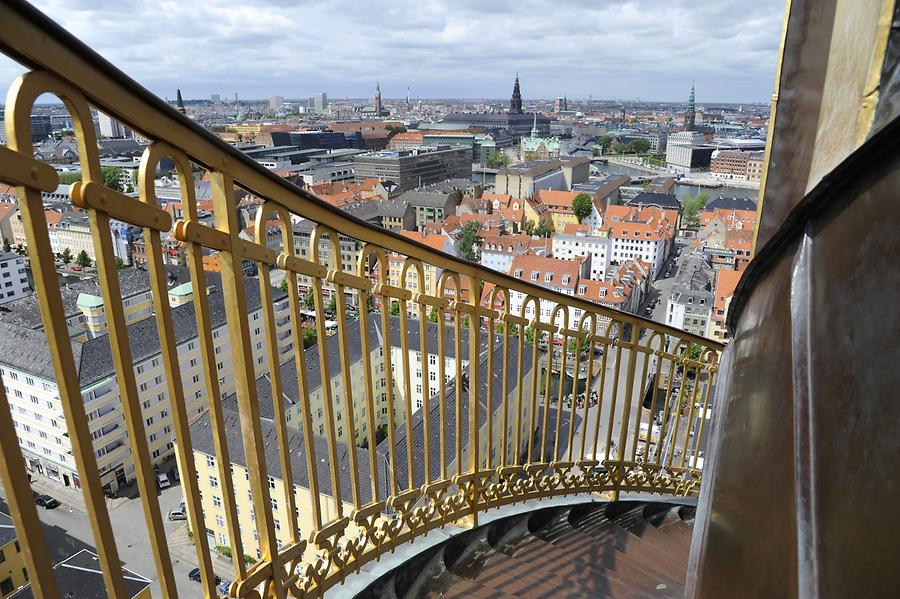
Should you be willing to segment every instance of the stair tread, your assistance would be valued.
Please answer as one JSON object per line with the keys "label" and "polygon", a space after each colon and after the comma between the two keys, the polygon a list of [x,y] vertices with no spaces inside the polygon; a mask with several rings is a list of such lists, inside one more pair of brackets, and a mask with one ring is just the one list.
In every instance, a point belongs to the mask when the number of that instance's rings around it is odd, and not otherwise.
{"label": "stair tread", "polygon": [[555,559],[562,563],[577,561],[589,567],[603,568],[607,572],[615,572],[618,577],[629,580],[633,583],[653,588],[658,584],[666,584],[672,586],[679,586],[683,584],[684,572],[672,572],[671,568],[661,566],[644,555],[639,555],[633,549],[631,554],[626,553],[613,546],[603,543],[593,542],[583,534],[584,542],[579,543],[575,540],[565,544],[531,544],[514,554],[515,558],[536,563]]}
{"label": "stair tread", "polygon": [[559,564],[547,564],[542,568],[516,558],[507,556],[502,568],[496,562],[479,575],[478,581],[490,581],[490,584],[518,597],[561,596],[584,597],[607,597],[611,599],[646,599],[651,596],[642,589],[624,584],[616,579],[599,574],[598,568],[586,568],[583,563],[576,560]]}
{"label": "stair tread", "polygon": [[628,503],[624,504],[583,504],[559,511],[537,513],[537,519],[529,519],[529,525],[537,530],[520,533],[514,527],[503,526],[497,533],[500,544],[486,552],[472,552],[436,579],[424,596],[432,598],[463,599],[579,599],[584,597],[611,599],[674,599],[682,597],[693,529],[692,524],[682,519],[683,507],[662,504]]}

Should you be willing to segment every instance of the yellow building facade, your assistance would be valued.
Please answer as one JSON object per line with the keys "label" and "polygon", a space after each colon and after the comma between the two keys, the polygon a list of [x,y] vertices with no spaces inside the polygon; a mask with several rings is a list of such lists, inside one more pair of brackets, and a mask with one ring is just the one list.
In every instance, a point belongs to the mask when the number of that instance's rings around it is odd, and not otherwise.
{"label": "yellow building facade", "polygon": [[0,599],[8,597],[21,587],[27,585],[29,579],[21,549],[11,517],[4,513],[0,512]]}

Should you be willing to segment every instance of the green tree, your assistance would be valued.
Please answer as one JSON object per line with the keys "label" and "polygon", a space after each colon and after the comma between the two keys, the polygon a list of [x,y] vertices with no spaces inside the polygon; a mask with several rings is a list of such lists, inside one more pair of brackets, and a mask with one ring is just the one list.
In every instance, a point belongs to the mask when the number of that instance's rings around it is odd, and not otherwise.
{"label": "green tree", "polygon": [[107,187],[116,191],[123,191],[120,178],[124,171],[125,170],[119,167],[102,167],[101,172],[103,180],[103,184]]}
{"label": "green tree", "polygon": [[26,247],[22,244],[18,244],[15,248],[15,252],[18,254],[23,256],[26,255],[27,251]]}
{"label": "green tree", "polygon": [[388,125],[384,128],[387,130],[389,138],[394,136],[399,133],[402,133],[407,131],[406,127],[402,125]]}
{"label": "green tree", "polygon": [[390,312],[389,312],[391,316],[399,316],[400,314],[400,303],[398,302],[392,302],[390,308]]}
{"label": "green tree", "polygon": [[[524,334],[526,344],[530,346],[534,343],[536,331],[532,325],[525,326]],[[538,341],[544,338],[544,333],[540,333],[538,337]]]}
{"label": "green tree", "polygon": [[119,257],[115,257],[114,262],[117,270],[121,269],[125,267],[125,264],[123,260]]}
{"label": "green tree", "polygon": [[510,159],[508,155],[504,152],[495,150],[488,157],[486,161],[487,166],[493,168],[501,168],[510,165]]}
{"label": "green tree", "polygon": [[580,352],[585,352],[589,350],[590,342],[588,338],[583,339],[579,344],[576,339],[573,338],[568,341],[568,350],[571,354],[576,352],[576,348],[580,347]]}
{"label": "green tree", "polygon": [[374,304],[374,296],[370,293],[364,292],[366,299],[365,303],[368,312],[373,312],[375,307]]}
{"label": "green tree", "polygon": [[287,292],[288,288],[288,280],[286,276],[279,285],[279,289],[284,292]]}
{"label": "green tree", "polygon": [[694,196],[688,196],[682,201],[683,211],[682,222],[683,228],[688,228],[692,229],[699,228],[699,214],[705,207],[709,200],[709,195],[707,191],[702,191]]}
{"label": "green tree", "polygon": [[595,157],[596,157],[600,156],[601,150],[602,149],[598,146],[595,146],[592,151],[592,155]]}
{"label": "green tree", "polygon": [[76,264],[84,268],[90,267],[92,265],[92,261],[90,257],[84,249],[78,255],[76,259]]}
{"label": "green tree", "polygon": [[600,147],[602,151],[606,151],[608,147],[613,143],[613,137],[609,135],[603,135],[596,140],[596,145]]}
{"label": "green tree", "polygon": [[58,174],[58,180],[60,185],[69,185],[75,182],[82,180],[82,172],[64,172]]}
{"label": "green tree", "polygon": [[315,298],[314,293],[311,288],[306,294],[304,300],[305,305],[308,310],[313,310],[315,306]]}
{"label": "green tree", "polygon": [[428,321],[430,322],[437,323],[439,319],[439,316],[437,307],[433,307],[431,311],[428,316]]}
{"label": "green tree", "polygon": [[7,253],[11,251],[11,244],[9,239],[4,238],[3,243],[3,252]]}
{"label": "green tree", "polygon": [[611,151],[614,154],[623,154],[627,151],[628,147],[627,145],[620,142],[616,142],[612,144]]}
{"label": "green tree", "polygon": [[317,340],[317,333],[315,327],[308,327],[303,329],[302,336],[304,349],[311,347],[316,344]]}
{"label": "green tree", "polygon": [[336,294],[332,294],[326,310],[332,314],[336,314],[337,310]]}
{"label": "green tree", "polygon": [[472,261],[476,261],[476,245],[478,242],[478,233],[480,226],[478,222],[474,221],[470,221],[464,225],[459,244],[460,257],[466,260]]}
{"label": "green tree", "polygon": [[554,228],[552,220],[548,217],[546,217],[541,219],[539,223],[537,228],[535,229],[534,234],[543,237],[548,237],[554,233]]}
{"label": "green tree", "polygon": [[535,233],[535,225],[534,221],[530,220],[524,221],[524,215],[523,217],[524,225],[523,230],[526,234],[530,236]]}
{"label": "green tree", "polygon": [[66,265],[70,264],[73,261],[74,257],[70,248],[65,248],[61,254],[60,253],[60,258],[62,262]]}
{"label": "green tree", "polygon": [[645,139],[635,139],[628,144],[628,150],[635,153],[640,154],[646,153],[650,149],[651,145],[649,141]]}
{"label": "green tree", "polygon": [[580,223],[592,213],[593,205],[591,195],[581,192],[573,199],[572,204],[573,211],[579,222]]}

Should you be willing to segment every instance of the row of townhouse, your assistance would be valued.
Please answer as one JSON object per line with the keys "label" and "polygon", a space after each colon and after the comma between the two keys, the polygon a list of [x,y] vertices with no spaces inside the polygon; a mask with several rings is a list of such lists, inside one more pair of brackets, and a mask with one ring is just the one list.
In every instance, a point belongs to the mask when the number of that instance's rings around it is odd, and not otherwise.
{"label": "row of townhouse", "polygon": [[[584,257],[568,260],[551,257],[526,254],[514,259],[509,274],[518,279],[542,286],[556,292],[586,300],[603,306],[635,313],[649,291],[652,277],[649,264],[639,259],[628,261],[609,270],[603,280],[593,280],[588,277],[589,263]],[[540,302],[539,313],[535,315],[535,305],[533,301],[525,305],[526,294],[511,289],[510,294],[510,308],[512,313],[518,315],[523,314],[527,318],[537,318],[556,327],[576,327],[583,314],[583,310],[572,307],[557,311],[557,303],[545,300]],[[602,331],[609,319],[597,319],[598,331]],[[481,301],[486,302],[490,289],[486,289]]]}
{"label": "row of townhouse", "polygon": [[[44,330],[0,320],[0,339],[6,349],[0,356],[0,372],[10,405],[18,438],[28,468],[33,475],[46,477],[77,488],[80,484],[46,337]],[[72,342],[72,349],[102,483],[106,490],[114,492],[134,479],[134,463],[125,430],[124,414],[108,336],[104,334]],[[155,318],[148,318],[128,324],[127,331],[132,351],[134,373],[143,424],[152,463],[158,464],[172,456],[173,419]],[[173,326],[183,390],[188,414],[201,412],[207,406],[208,398],[193,301],[186,301],[185,287],[179,286],[170,293]],[[235,383],[223,295],[215,276],[210,274],[205,292],[208,298],[216,373],[221,394],[233,392]],[[267,369],[265,338],[258,281],[245,281],[253,358],[257,374]],[[274,310],[280,353],[285,356],[291,349],[289,308],[286,293],[273,288]]]}

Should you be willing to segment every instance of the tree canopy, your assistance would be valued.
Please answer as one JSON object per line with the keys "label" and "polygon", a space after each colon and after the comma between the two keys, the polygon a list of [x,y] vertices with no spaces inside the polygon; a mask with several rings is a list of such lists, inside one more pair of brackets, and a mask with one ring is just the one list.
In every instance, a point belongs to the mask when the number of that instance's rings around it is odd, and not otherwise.
{"label": "tree canopy", "polygon": [[705,191],[701,191],[693,196],[688,196],[682,201],[683,209],[683,214],[682,221],[685,228],[699,228],[699,214],[705,207],[709,199],[709,194]]}
{"label": "tree canopy", "polygon": [[104,186],[105,186],[113,190],[121,192],[126,190],[122,186],[120,178],[124,171],[124,169],[117,167],[102,167],[101,172]]}
{"label": "tree canopy", "polygon": [[486,161],[487,166],[494,168],[500,168],[510,165],[510,160],[509,156],[505,153],[501,151],[493,151],[488,157]]}
{"label": "tree canopy", "polygon": [[76,259],[76,264],[84,268],[92,266],[92,260],[85,250],[81,250]]}
{"label": "tree canopy", "polygon": [[573,211],[579,222],[580,223],[591,214],[593,206],[592,203],[592,199],[590,195],[582,192],[577,195],[573,200],[572,205]]}
{"label": "tree canopy", "polygon": [[650,150],[651,145],[649,141],[645,139],[635,139],[628,144],[629,151],[639,154],[645,153]]}
{"label": "tree canopy", "polygon": [[470,221],[464,225],[460,239],[459,246],[460,257],[466,260],[472,261],[476,261],[476,245],[478,241],[478,233],[480,226],[478,222],[474,221]]}

